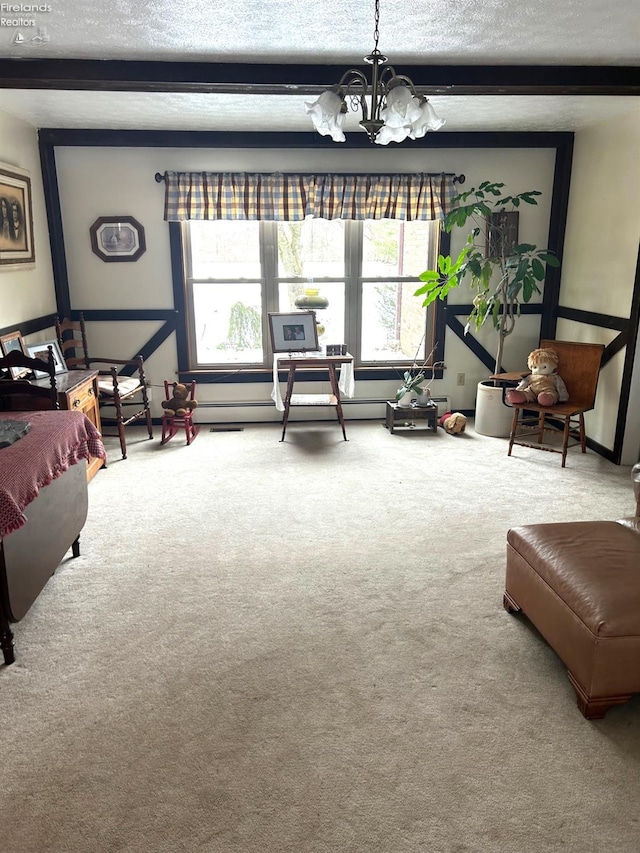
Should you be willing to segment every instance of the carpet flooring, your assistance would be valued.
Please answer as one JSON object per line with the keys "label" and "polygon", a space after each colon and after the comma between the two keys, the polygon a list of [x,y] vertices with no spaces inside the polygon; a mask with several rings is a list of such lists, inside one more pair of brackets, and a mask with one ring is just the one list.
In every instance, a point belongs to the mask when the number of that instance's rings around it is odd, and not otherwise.
{"label": "carpet flooring", "polygon": [[115,439],[106,439],[110,464],[89,484],[89,514],[78,559],[66,558],[24,619],[16,625],[16,664],[0,668],[0,849],[12,853],[409,853],[636,853],[640,848],[640,696],[591,723],[581,716],[561,662],[526,620],[502,609],[506,533],[510,526],[544,521],[614,519],[634,512],[629,472],[591,453],[570,452],[566,470],[557,455],[517,447],[508,459],[506,441],[474,434],[472,423],[462,437],[414,430],[392,435],[378,422],[349,422],[345,443],[335,423],[292,423],[282,444],[279,425],[247,425],[240,431],[210,432],[206,424],[190,448],[178,436],[165,446],[130,429],[129,459],[120,461]]}

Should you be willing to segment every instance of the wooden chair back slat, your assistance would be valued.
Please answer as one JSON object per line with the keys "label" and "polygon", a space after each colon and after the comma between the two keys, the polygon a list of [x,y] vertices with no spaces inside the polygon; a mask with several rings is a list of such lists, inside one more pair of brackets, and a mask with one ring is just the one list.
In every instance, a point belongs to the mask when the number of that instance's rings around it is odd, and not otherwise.
{"label": "wooden chair back slat", "polygon": [[558,355],[559,359],[557,372],[564,382],[569,393],[569,400],[575,407],[586,410],[591,409],[594,405],[604,346],[599,344],[544,339],[540,341],[540,348],[548,348],[554,350]]}

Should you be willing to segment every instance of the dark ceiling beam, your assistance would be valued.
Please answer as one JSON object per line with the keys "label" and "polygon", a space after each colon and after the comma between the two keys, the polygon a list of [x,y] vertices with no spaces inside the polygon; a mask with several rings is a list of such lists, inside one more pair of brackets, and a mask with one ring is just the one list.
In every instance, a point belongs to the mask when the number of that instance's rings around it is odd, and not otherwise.
{"label": "dark ceiling beam", "polygon": [[[16,58],[0,60],[0,89],[46,89],[113,91],[208,93],[237,93],[313,95],[336,83],[345,71],[346,65],[255,64],[186,62]],[[419,89],[427,94],[460,95],[640,95],[640,66],[525,66],[397,65],[395,70],[410,77]]]}
{"label": "dark ceiling beam", "polygon": [[[300,132],[251,132],[105,129],[40,128],[38,132],[40,143],[45,146],[116,147],[172,148],[289,149],[335,149],[335,145],[329,137],[321,137],[311,129]],[[562,147],[572,143],[574,133],[566,132],[448,132],[442,130],[435,134],[428,133],[423,139],[402,141],[406,150],[444,147],[451,149],[484,148],[545,148]],[[341,150],[371,148],[371,144],[365,133],[348,134],[345,142],[340,144]]]}

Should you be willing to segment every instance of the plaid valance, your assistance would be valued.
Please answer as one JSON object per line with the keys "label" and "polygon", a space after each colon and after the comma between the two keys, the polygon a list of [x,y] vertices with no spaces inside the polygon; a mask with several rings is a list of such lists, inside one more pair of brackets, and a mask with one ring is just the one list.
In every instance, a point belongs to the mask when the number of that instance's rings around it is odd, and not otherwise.
{"label": "plaid valance", "polygon": [[387,175],[295,174],[275,173],[267,174],[193,172],[166,172],[165,221],[198,220],[257,220],[298,221],[310,216],[317,218],[359,220],[371,219],[430,220],[443,218],[450,208],[455,191],[453,175],[420,173]]}

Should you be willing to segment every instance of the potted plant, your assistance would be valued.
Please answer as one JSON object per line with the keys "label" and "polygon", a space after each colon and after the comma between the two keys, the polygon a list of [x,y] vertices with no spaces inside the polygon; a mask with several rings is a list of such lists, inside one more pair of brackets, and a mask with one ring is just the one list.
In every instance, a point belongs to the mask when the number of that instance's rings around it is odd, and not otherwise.
{"label": "potted plant", "polygon": [[425,405],[427,398],[430,399],[430,393],[428,388],[423,388],[422,385],[425,379],[425,375],[423,371],[414,374],[412,370],[407,370],[403,376],[403,381],[397,390],[396,395],[396,401],[400,407],[407,407],[411,406],[413,397],[417,398],[418,405]]}
{"label": "potted plant", "polygon": [[[434,348],[420,367],[417,366],[415,356],[412,367],[403,373],[403,380],[396,393],[396,402],[400,407],[411,407],[414,396],[418,406],[428,406],[433,405],[431,395],[430,386],[433,381],[435,368],[442,364],[438,362],[431,365],[429,363],[436,348]],[[425,384],[426,377],[425,370],[431,370],[431,379]]]}
{"label": "potted plant", "polygon": [[466,282],[475,293],[472,310],[467,319],[465,334],[473,325],[478,331],[489,319],[498,335],[494,373],[501,372],[505,340],[513,331],[522,303],[528,303],[534,295],[541,293],[540,284],[545,280],[546,266],[559,267],[559,261],[551,250],[528,243],[520,243],[511,239],[513,223],[512,216],[523,204],[536,205],[540,191],[532,190],[515,195],[503,195],[504,183],[486,181],[453,198],[453,208],[444,216],[443,227],[449,233],[456,227],[472,226],[465,243],[457,258],[439,255],[437,270],[424,271],[419,277],[424,283],[414,294],[423,297],[423,305],[428,306],[437,299],[445,299],[450,291]]}

